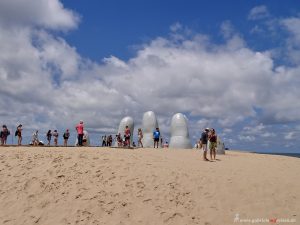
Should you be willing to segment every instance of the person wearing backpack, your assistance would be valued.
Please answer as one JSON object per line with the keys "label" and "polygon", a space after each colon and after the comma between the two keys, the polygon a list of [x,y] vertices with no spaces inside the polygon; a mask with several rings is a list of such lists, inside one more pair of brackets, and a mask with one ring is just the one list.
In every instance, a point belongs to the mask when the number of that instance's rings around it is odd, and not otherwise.
{"label": "person wearing backpack", "polygon": [[203,153],[203,160],[206,161],[210,161],[207,158],[207,150],[208,136],[209,128],[207,128],[202,132],[200,140],[201,142]]}
{"label": "person wearing backpack", "polygon": [[2,129],[2,130],[0,134],[1,140],[1,145],[6,145],[7,139],[7,138],[10,134],[10,132],[5,124],[4,126],[3,124]]}

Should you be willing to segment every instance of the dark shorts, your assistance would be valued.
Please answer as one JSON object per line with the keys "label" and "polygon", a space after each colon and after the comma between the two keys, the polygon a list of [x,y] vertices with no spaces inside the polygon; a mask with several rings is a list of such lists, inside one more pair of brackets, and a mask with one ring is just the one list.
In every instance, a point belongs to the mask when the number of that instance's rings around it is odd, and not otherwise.
{"label": "dark shorts", "polygon": [[156,142],[159,142],[159,138],[154,138],[155,143]]}

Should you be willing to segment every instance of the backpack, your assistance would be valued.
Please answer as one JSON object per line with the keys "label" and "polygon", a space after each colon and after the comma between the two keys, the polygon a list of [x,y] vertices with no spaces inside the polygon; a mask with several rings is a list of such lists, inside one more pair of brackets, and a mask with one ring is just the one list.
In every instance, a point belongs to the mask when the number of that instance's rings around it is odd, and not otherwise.
{"label": "backpack", "polygon": [[66,131],[63,135],[64,140],[65,139],[68,139],[69,137],[69,133],[66,133]]}
{"label": "backpack", "polygon": [[18,130],[15,131],[15,136],[18,136]]}
{"label": "backpack", "polygon": [[207,133],[203,132],[201,136],[201,139],[202,143],[207,143],[208,136]]}

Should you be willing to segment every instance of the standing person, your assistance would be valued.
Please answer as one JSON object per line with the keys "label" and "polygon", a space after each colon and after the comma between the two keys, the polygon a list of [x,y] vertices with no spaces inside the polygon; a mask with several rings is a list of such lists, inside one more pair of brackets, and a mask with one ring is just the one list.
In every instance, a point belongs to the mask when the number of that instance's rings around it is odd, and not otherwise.
{"label": "standing person", "polygon": [[113,140],[112,135],[109,135],[109,146],[111,147],[112,146],[112,142]]}
{"label": "standing person", "polygon": [[141,128],[138,128],[138,147],[140,147],[140,145],[143,149],[143,145],[142,141],[143,137],[143,133]]}
{"label": "standing person", "polygon": [[32,145],[34,146],[38,146],[39,142],[38,135],[38,131],[37,129],[34,133],[33,131],[32,138]]}
{"label": "standing person", "polygon": [[54,144],[57,148],[58,144],[58,138],[59,134],[57,130],[54,130],[53,134],[52,132],[52,136],[54,137]]}
{"label": "standing person", "polygon": [[106,146],[109,147],[109,135],[107,135],[106,138]]}
{"label": "standing person", "polygon": [[67,147],[69,136],[70,136],[69,129],[66,129],[66,130],[63,135],[64,142],[64,146]]}
{"label": "standing person", "polygon": [[10,132],[5,124],[4,126],[3,124],[2,129],[2,130],[0,134],[1,140],[1,145],[6,145],[7,139],[7,138],[10,134]]}
{"label": "standing person", "polygon": [[76,128],[78,136],[78,146],[83,146],[83,136],[84,132],[83,134],[84,127],[83,122],[81,119],[79,123],[76,127]]}
{"label": "standing person", "polygon": [[216,160],[216,156],[217,140],[217,136],[214,129],[212,127],[211,131],[208,136],[208,140],[210,141],[210,147],[209,145],[210,151],[210,159],[213,160],[213,159]]}
{"label": "standing person", "polygon": [[19,124],[16,130],[15,135],[16,136],[18,137],[18,144],[19,146],[22,145],[22,132],[23,128],[22,130],[22,124]]}
{"label": "standing person", "polygon": [[131,132],[128,126],[126,126],[125,129],[124,134],[125,142],[125,146],[131,147],[130,146],[130,142]]}
{"label": "standing person", "polygon": [[46,145],[50,146],[50,145],[52,134],[51,130],[48,130],[47,135],[46,133],[48,144]]}
{"label": "standing person", "polygon": [[169,146],[169,142],[168,144],[167,140],[163,146],[163,148],[168,148]]}
{"label": "standing person", "polygon": [[207,148],[208,136],[209,128],[207,128],[202,132],[200,140],[201,142],[203,153],[203,160],[206,161],[210,161],[207,158]]}
{"label": "standing person", "polygon": [[104,136],[102,136],[102,147],[106,146],[106,135]]}
{"label": "standing person", "polygon": [[118,147],[122,147],[123,145],[123,143],[122,138],[120,133],[117,134],[117,139]]}
{"label": "standing person", "polygon": [[160,138],[160,133],[159,128],[155,128],[157,129],[153,132],[154,145],[154,149],[156,145],[157,147],[157,149],[159,144]]}

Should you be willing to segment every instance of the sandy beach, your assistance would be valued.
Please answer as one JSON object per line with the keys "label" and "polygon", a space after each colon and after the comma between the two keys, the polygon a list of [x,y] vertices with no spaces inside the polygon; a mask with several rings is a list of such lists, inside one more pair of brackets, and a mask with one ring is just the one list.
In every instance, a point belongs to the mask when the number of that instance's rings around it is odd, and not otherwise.
{"label": "sandy beach", "polygon": [[0,224],[9,225],[30,225],[35,224],[48,225],[87,224],[132,225],[136,224],[155,225],[165,224],[184,225],[201,224],[205,225],[238,224],[254,224],[242,220],[267,219],[272,219],[267,223],[286,224],[278,222],[280,218],[289,219],[293,222],[288,224],[300,224],[300,181],[299,177],[300,165],[300,158],[228,151],[226,155],[218,156],[219,161],[205,162],[201,160],[201,153],[195,150],[113,149],[106,148],[20,147],[0,147]]}

